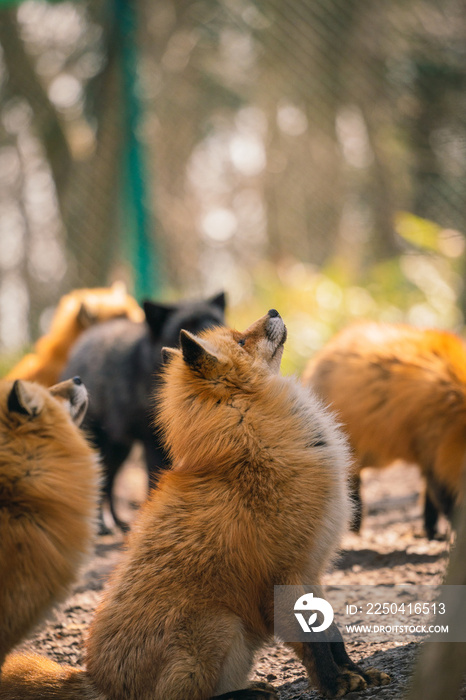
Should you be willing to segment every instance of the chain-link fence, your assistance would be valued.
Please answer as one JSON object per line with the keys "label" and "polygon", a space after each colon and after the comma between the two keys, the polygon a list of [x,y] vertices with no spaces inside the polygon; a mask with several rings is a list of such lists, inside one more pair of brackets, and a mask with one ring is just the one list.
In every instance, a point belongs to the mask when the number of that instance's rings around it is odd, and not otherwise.
{"label": "chain-link fence", "polygon": [[[186,0],[65,2],[51,5],[38,0],[27,0],[16,7],[0,10],[0,342],[5,349],[19,346],[39,336],[59,296],[72,287],[102,285],[116,278],[125,278],[132,289],[153,293],[211,293],[225,286],[234,302],[250,295],[258,263],[267,259],[277,266],[296,261],[368,293],[375,299],[385,291],[390,261],[397,260],[401,277],[393,277],[392,287],[408,281],[418,289],[418,319],[458,326],[462,323],[462,283],[466,194],[466,11],[464,0],[398,0],[388,3],[361,3],[354,0],[207,0],[193,3]],[[143,167],[133,158],[142,143]],[[430,287],[443,290],[442,307],[437,291],[429,297]]]}

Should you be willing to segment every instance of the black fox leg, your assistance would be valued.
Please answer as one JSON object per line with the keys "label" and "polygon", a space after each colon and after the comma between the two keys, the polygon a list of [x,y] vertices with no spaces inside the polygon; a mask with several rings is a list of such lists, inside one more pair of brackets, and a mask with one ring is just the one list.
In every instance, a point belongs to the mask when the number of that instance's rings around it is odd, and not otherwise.
{"label": "black fox leg", "polygon": [[[116,512],[113,495],[114,482],[117,474],[121,466],[130,453],[131,445],[120,443],[112,443],[108,442],[101,447],[104,472],[103,495],[108,501],[112,517],[116,525],[124,532],[129,529],[128,524],[121,520]],[[105,529],[102,517],[101,523]]]}
{"label": "black fox leg", "polygon": [[362,522],[362,512],[363,510],[360,489],[361,491],[361,480],[359,474],[353,474],[350,479],[349,485],[350,495],[353,502],[353,515],[351,525],[351,531],[358,533],[360,530]]}
{"label": "black fox leg", "polygon": [[362,691],[369,685],[386,685],[390,680],[388,675],[375,669],[363,670],[349,658],[342,638],[334,624],[332,624],[330,638],[339,640],[331,642],[327,641],[296,643],[287,644],[295,650],[305,667],[310,679],[324,696],[330,698],[339,698],[352,691]]}
{"label": "black fox leg", "polygon": [[302,660],[310,679],[324,696],[330,698],[337,698],[346,694],[351,691],[363,690],[367,687],[367,683],[361,675],[352,671],[340,669],[335,660],[329,642],[313,642],[302,644]]}
{"label": "black fox leg", "polygon": [[423,518],[424,520],[424,526],[427,537],[430,540],[434,539],[437,531],[437,525],[439,514],[438,510],[436,506],[431,499],[429,494],[426,489],[425,497]]}
{"label": "black fox leg", "polygon": [[451,522],[454,515],[455,494],[445,485],[440,482],[431,474],[428,474],[426,481],[426,499],[424,511],[424,520],[427,536],[431,539],[435,538],[436,530],[435,525],[439,513],[444,514]]}
{"label": "black fox leg", "polygon": [[334,641],[330,642],[331,653],[335,662],[339,667],[355,673],[361,675],[369,686],[378,685],[384,685],[390,683],[390,677],[386,674],[372,667],[367,669],[363,669],[351,660],[348,654],[342,636],[334,622],[331,626],[332,634],[332,639],[338,638],[338,641]]}

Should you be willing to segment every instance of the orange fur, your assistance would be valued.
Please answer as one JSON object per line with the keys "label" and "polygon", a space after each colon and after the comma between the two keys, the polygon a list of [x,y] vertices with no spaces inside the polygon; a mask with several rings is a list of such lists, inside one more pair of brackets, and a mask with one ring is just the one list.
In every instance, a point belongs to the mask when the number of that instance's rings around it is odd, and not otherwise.
{"label": "orange fur", "polygon": [[95,525],[98,497],[98,474],[97,457],[72,421],[70,413],[79,421],[87,402],[87,393],[82,385],[78,387],[71,379],[48,390],[35,383],[0,381],[0,658],[0,669],[6,653],[36,626],[57,602],[65,598],[84,558],[89,552]]}
{"label": "orange fur", "polygon": [[346,429],[357,459],[357,472],[365,466],[385,466],[398,459],[418,464],[428,483],[428,493],[434,504],[442,510],[442,498],[448,493],[455,502],[461,497],[462,474],[466,456],[466,346],[456,335],[440,330],[424,330],[408,326],[360,322],[347,328],[340,333],[311,360],[303,375],[304,384],[311,387],[336,413]]}
{"label": "orange fur", "polygon": [[47,658],[32,654],[27,653],[23,654],[14,654],[6,658],[3,668],[3,674],[0,678],[0,699],[5,700],[105,700],[91,687],[86,671],[78,670],[68,665],[60,665]]}
{"label": "orange fur", "polygon": [[6,375],[5,379],[25,379],[38,382],[46,387],[57,382],[66,363],[71,348],[82,332],[91,324],[105,321],[115,317],[126,316],[133,321],[142,322],[145,314],[135,300],[127,294],[124,284],[116,282],[111,288],[79,289],[68,294],[61,299],[53,318],[50,331],[36,342],[35,353],[29,353]]}
{"label": "orange fur", "polygon": [[[285,330],[279,315],[271,312],[242,334],[222,327],[209,330],[196,337],[182,330],[181,350],[164,349],[169,359],[161,389],[159,418],[173,461],[173,468],[161,476],[158,487],[144,506],[130,534],[127,552],[115,571],[92,624],[87,645],[87,691],[94,690],[93,700],[204,700],[226,692],[225,698],[246,697],[237,691],[246,686],[255,651],[273,635],[273,584],[319,584],[320,576],[335,551],[349,516],[346,476],[349,458],[345,440],[328,411],[292,378],[278,375]],[[46,669],[37,658],[32,662],[38,698],[77,700],[62,672]],[[0,690],[0,700],[34,697],[20,692],[28,683],[25,659],[11,657],[5,677],[8,696]],[[336,667],[332,692],[339,697],[351,690],[364,687],[368,678],[348,660],[350,666]],[[313,644],[292,644],[314,680]],[[274,690],[251,690],[248,698],[276,699]],[[387,677],[374,670],[374,683],[387,682]],[[43,674],[52,690],[44,690]]]}

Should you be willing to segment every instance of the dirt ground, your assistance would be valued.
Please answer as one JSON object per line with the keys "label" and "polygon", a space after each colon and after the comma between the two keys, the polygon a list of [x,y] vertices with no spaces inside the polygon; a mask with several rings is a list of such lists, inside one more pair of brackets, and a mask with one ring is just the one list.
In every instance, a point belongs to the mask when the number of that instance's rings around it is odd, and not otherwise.
{"label": "dirt ground", "polygon": [[[423,489],[417,468],[399,464],[382,471],[366,470],[363,475],[363,498],[365,505],[365,519],[360,536],[348,535],[343,542],[340,557],[326,576],[325,584],[369,584],[394,583],[437,584],[441,582],[448,556],[448,538],[429,542],[422,533],[420,493]],[[94,610],[99,601],[109,574],[122,555],[123,537],[119,534],[100,536],[96,544],[95,554],[84,571],[71,596],[56,613],[54,618],[22,646],[43,653],[58,661],[80,666],[83,662],[83,642]],[[391,675],[392,681],[390,685],[347,695],[348,700],[374,698],[388,700],[403,700],[415,658],[420,648],[418,643],[376,642],[367,640],[347,644],[349,655],[364,666],[375,666]],[[252,676],[256,680],[267,680],[279,690],[281,700],[317,700],[320,694],[310,689],[302,666],[284,646],[270,645],[258,655]],[[118,482],[119,508],[134,517],[136,506],[144,493],[145,474],[138,464],[137,455],[124,470]],[[461,693],[461,700],[466,700],[466,686]]]}

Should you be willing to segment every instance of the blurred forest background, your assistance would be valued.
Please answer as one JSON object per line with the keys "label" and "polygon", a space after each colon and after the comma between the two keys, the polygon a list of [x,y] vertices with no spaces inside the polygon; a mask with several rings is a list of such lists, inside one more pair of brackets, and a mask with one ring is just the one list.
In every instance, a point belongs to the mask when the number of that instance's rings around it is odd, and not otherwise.
{"label": "blurred forest background", "polygon": [[466,308],[465,273],[466,193],[466,0],[392,0],[384,3],[337,0],[97,0],[49,4],[40,0],[15,3],[2,0],[0,7],[0,351],[5,361],[17,356],[46,330],[59,296],[76,287],[102,286],[122,278],[139,300],[146,296],[168,300],[227,291],[231,306],[229,320],[240,328],[273,306],[279,309],[291,332],[286,369],[293,372],[340,327],[359,316],[463,330]]}

